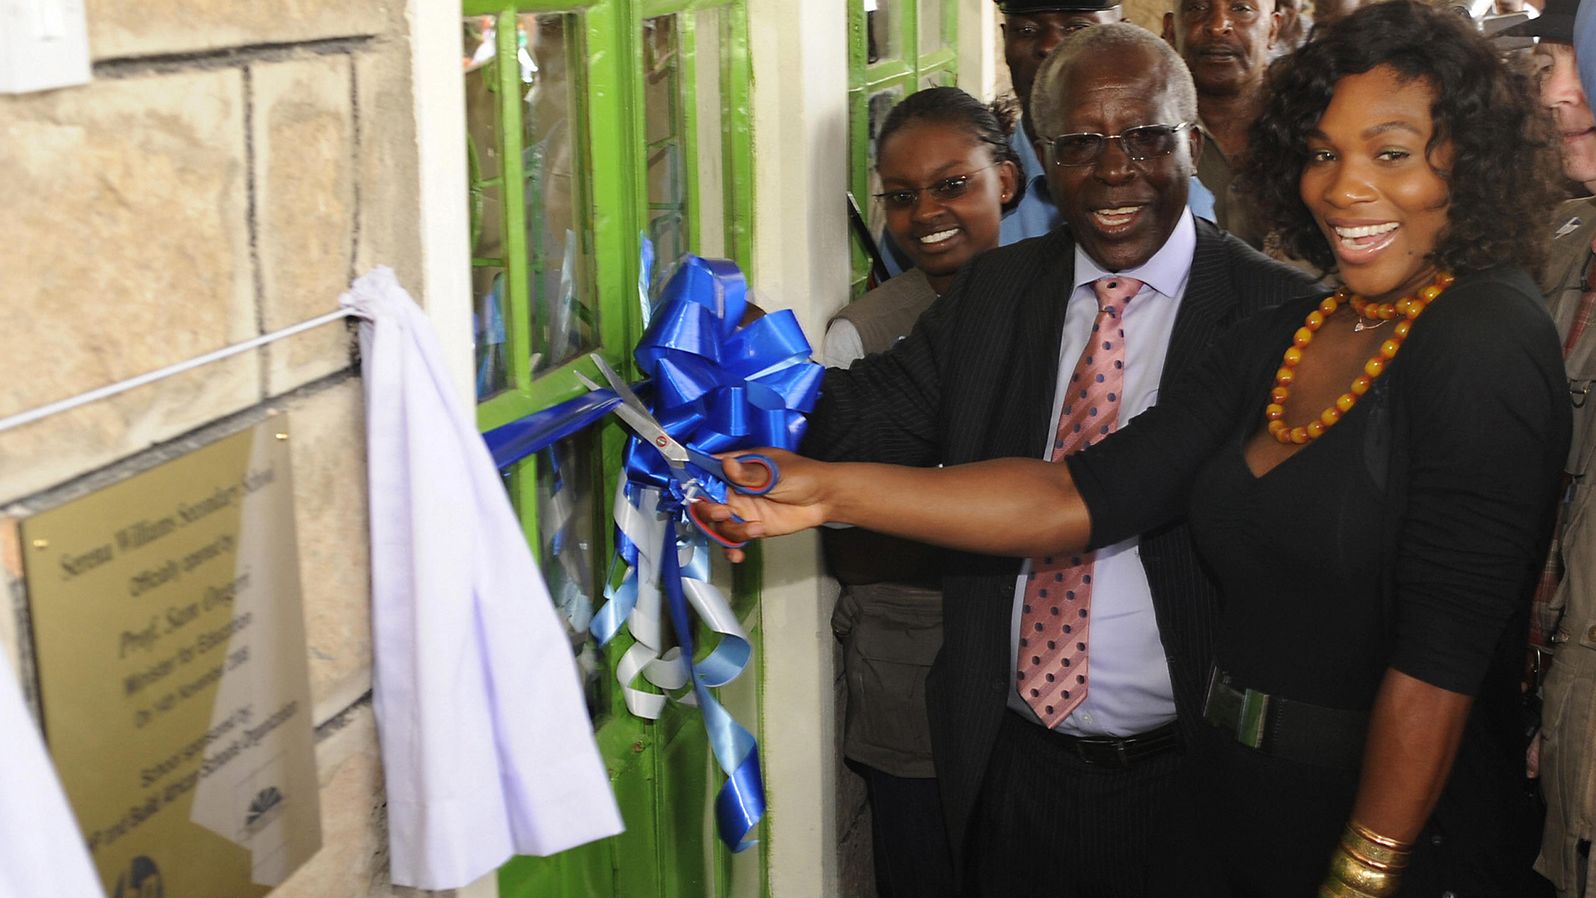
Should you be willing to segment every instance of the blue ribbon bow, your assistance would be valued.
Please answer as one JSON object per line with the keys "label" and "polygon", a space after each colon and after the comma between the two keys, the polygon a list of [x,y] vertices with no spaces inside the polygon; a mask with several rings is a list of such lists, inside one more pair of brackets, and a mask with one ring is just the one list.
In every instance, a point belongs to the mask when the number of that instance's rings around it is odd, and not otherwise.
{"label": "blue ribbon bow", "polygon": [[[726,780],[716,800],[717,832],[734,853],[754,844],[748,837],[765,812],[756,741],[708,691],[732,680],[746,668],[752,649],[728,605],[709,581],[707,541],[686,521],[683,488],[658,452],[635,438],[629,440],[624,459],[625,478],[616,496],[617,564],[626,572],[606,589],[607,603],[594,615],[590,630],[601,646],[608,643],[630,619],[637,641],[617,670],[632,712],[654,717],[663,697],[631,688],[632,679],[640,674],[661,687],[690,685],[703,715],[710,744]],[[791,311],[775,311],[741,327],[748,304],[746,282],[734,263],[688,256],[667,284],[634,357],[651,381],[637,390],[673,439],[708,454],[764,445],[795,450],[819,392],[823,368],[809,360],[811,349]],[[599,390],[484,434],[496,461],[502,468],[604,417],[618,400],[611,391]],[[653,602],[643,629],[653,632],[658,599],[648,580],[656,570],[680,651],[659,657],[659,640],[640,631],[633,613]],[[695,662],[689,604],[721,639],[705,657]],[[727,488],[719,473],[693,467],[702,488],[721,502]],[[691,552],[684,565],[678,551]]]}
{"label": "blue ribbon bow", "polygon": [[[816,401],[824,369],[808,360],[812,350],[790,309],[767,314],[744,327],[738,327],[748,307],[746,282],[733,262],[688,256],[671,279],[634,355],[641,370],[651,378],[651,411],[672,437],[689,447],[708,454],[761,446],[796,449],[806,420]],[[650,447],[634,440],[628,446],[626,465],[630,481],[670,491],[680,501],[680,491],[662,457]],[[695,469],[710,495],[724,502],[725,485],[716,472]]]}

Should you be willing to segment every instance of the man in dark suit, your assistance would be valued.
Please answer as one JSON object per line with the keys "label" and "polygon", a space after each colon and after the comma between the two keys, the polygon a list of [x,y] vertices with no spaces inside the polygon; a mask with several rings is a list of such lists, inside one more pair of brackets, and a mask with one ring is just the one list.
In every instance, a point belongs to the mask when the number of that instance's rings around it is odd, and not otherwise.
{"label": "man in dark suit", "polygon": [[[1196,364],[1213,338],[1243,315],[1310,290],[1308,278],[1257,253],[1186,210],[1187,185],[1200,152],[1194,88],[1180,57],[1153,34],[1131,25],[1112,23],[1078,33],[1042,66],[1031,105],[1050,188],[1070,226],[987,253],[973,262],[905,339],[890,351],[830,373],[802,450],[815,457],[930,465],[1043,454],[1066,445],[1078,377],[1096,381],[1092,365],[1115,361],[1103,431],[1139,413]],[[1181,730],[1200,725],[1216,599],[1183,526],[1145,534],[1066,571],[1032,561],[949,553],[944,564],[945,642],[927,685],[933,744],[950,837],[970,895],[1152,895],[1146,874],[1167,864],[1167,847],[1176,841]],[[1083,576],[1092,584],[1090,618],[1078,625],[1093,647],[1066,676],[1088,684],[1059,698],[1028,687],[1066,675],[1066,659],[1043,662],[1026,640],[1037,581]],[[1121,350],[1096,358],[1096,348],[1122,333]]]}

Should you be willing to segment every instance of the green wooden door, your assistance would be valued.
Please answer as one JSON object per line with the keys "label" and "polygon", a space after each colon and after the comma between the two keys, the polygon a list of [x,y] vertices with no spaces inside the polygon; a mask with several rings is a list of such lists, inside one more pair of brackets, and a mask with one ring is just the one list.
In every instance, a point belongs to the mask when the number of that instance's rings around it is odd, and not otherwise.
{"label": "green wooden door", "polygon": [[[595,375],[586,353],[598,352],[625,374],[637,375],[629,354],[641,331],[639,248],[645,233],[656,246],[655,280],[687,252],[734,259],[750,277],[752,156],[748,113],[749,67],[745,0],[465,0],[462,48],[467,103],[479,427],[488,430],[581,393],[574,369]],[[587,622],[602,598],[613,542],[609,513],[625,432],[608,422],[516,465],[505,481],[569,631],[585,680],[589,707],[627,828],[623,835],[549,858],[517,858],[500,871],[502,896],[721,896],[761,894],[764,856],[758,848],[733,856],[713,837],[712,800],[719,783],[697,710],[672,704],[658,721],[643,721],[626,711],[614,667],[631,642],[624,632],[602,651],[586,635]],[[734,605],[759,650],[757,564],[735,575],[721,568],[715,581],[733,586]],[[757,662],[721,698],[746,725],[757,726]]]}

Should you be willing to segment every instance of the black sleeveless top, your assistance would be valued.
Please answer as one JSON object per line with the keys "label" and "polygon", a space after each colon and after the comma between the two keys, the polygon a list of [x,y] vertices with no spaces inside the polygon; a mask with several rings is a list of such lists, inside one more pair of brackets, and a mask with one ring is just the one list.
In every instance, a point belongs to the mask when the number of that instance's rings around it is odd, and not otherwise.
{"label": "black sleeveless top", "polygon": [[[1517,676],[1528,597],[1540,565],[1570,428],[1559,342],[1532,281],[1514,269],[1465,275],[1427,309],[1375,387],[1336,426],[1259,478],[1248,469],[1241,447],[1262,426],[1264,405],[1283,351],[1319,297],[1309,297],[1256,317],[1227,333],[1192,386],[1170,395],[1118,433],[1068,461],[1093,520],[1093,544],[1108,544],[1188,511],[1194,538],[1224,598],[1215,662],[1239,683],[1267,693],[1336,708],[1367,710],[1388,667],[1476,700],[1462,750],[1435,821],[1447,825],[1444,858],[1415,859],[1415,867],[1440,868],[1439,882],[1491,888],[1506,875],[1497,804],[1513,801],[1523,769],[1517,717]],[[1321,877],[1356,790],[1356,777],[1291,766],[1222,740],[1194,751],[1194,763],[1222,766],[1237,797],[1231,819],[1262,834],[1312,832],[1324,845],[1297,846],[1303,870],[1274,855],[1281,878],[1261,890],[1309,888]],[[1256,866],[1270,854],[1255,844],[1239,847],[1236,864]],[[1242,797],[1251,787],[1271,791],[1273,801]]]}

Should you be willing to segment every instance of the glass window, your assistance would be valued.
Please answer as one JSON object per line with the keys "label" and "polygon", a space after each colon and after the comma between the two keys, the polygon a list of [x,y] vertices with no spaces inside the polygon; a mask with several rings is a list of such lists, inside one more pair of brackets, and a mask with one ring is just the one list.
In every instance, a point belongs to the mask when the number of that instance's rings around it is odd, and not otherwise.
{"label": "glass window", "polygon": [[708,8],[694,14],[694,86],[696,186],[695,192],[697,232],[696,253],[704,257],[723,258],[730,256],[725,226],[726,206],[723,142],[723,79],[724,13],[719,8]]}
{"label": "glass window", "polygon": [[686,174],[684,170],[683,135],[685,131],[681,106],[681,52],[676,15],[666,15],[643,20],[644,104],[649,212],[649,233],[655,245],[655,269],[651,277],[656,284],[688,251]]}
{"label": "glass window", "polygon": [[605,712],[600,693],[600,656],[589,635],[589,626],[602,594],[597,573],[604,546],[595,511],[606,504],[598,501],[599,478],[595,465],[599,447],[594,431],[589,430],[538,454],[536,498],[539,540],[538,559],[552,599],[578,660],[590,714],[597,721]]}
{"label": "glass window", "polygon": [[465,19],[463,31],[464,79],[466,102],[472,254],[473,326],[476,367],[476,390],[479,398],[493,395],[508,387],[508,372],[505,362],[505,283],[502,208],[502,169],[498,136],[497,86],[491,62],[496,52],[493,16],[475,16]]}
{"label": "glass window", "polygon": [[919,53],[924,55],[944,46],[943,33],[943,0],[919,0],[918,10]]}
{"label": "glass window", "polygon": [[903,99],[904,91],[901,86],[893,86],[870,95],[868,106],[868,133],[865,151],[868,179],[867,196],[871,198],[868,221],[872,234],[879,234],[884,227],[884,213],[879,202],[873,199],[876,194],[881,192],[881,183],[876,170],[876,147],[881,128],[890,112]]}
{"label": "glass window", "polygon": [[504,299],[505,273],[502,267],[494,265],[474,266],[472,274],[474,305],[473,332],[475,348],[475,379],[477,396],[485,398],[500,393],[508,384],[506,333],[504,318]]}
{"label": "glass window", "polygon": [[472,210],[472,231],[479,399],[489,399],[511,388],[526,389],[532,377],[598,347],[599,320],[592,253],[590,202],[583,175],[588,169],[583,131],[571,61],[583,59],[581,15],[555,13],[467,17],[464,23],[463,55]]}
{"label": "glass window", "polygon": [[896,13],[899,0],[863,0],[866,19],[867,43],[867,58],[869,63],[875,63],[885,59],[894,59],[901,56],[897,31],[898,25]]}
{"label": "glass window", "polygon": [[524,195],[532,324],[532,350],[539,360],[534,373],[559,365],[597,346],[598,310],[592,285],[590,241],[583,239],[581,163],[574,112],[578,109],[569,61],[582,58],[580,21],[577,16],[561,14],[523,15],[518,18],[523,91],[522,124],[525,188]]}

